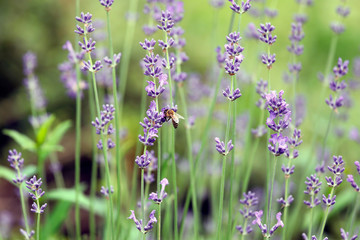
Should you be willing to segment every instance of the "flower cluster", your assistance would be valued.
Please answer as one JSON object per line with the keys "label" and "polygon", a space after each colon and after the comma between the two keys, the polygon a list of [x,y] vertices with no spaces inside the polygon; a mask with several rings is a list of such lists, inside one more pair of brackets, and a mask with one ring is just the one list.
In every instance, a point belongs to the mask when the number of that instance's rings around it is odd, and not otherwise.
{"label": "flower cluster", "polygon": [[150,231],[153,227],[154,223],[158,222],[155,216],[155,210],[152,211],[149,216],[150,220],[148,222],[144,227],[143,224],[143,220],[139,220],[137,219],[133,210],[130,210],[131,214],[128,218],[128,219],[132,219],[136,225],[136,228],[141,232],[144,234],[145,234]]}
{"label": "flower cluster", "polygon": [[[78,88],[76,74],[75,65],[80,63],[81,60],[83,60],[85,52],[77,53],[74,50],[72,45],[70,41],[68,41],[63,45],[63,49],[68,51],[68,61],[67,61],[63,63],[58,66],[59,71],[61,72],[60,79],[63,83],[67,91],[68,96],[72,98],[76,98],[76,96]],[[79,84],[80,92],[80,96],[84,96],[83,95],[82,91],[86,89],[87,89],[88,86],[86,82],[82,80],[80,80]]]}
{"label": "flower cluster", "polygon": [[167,179],[168,178],[164,178],[160,181],[161,189],[161,190],[159,194],[154,192],[150,193],[149,198],[149,200],[153,200],[156,204],[161,204],[162,201],[167,197],[167,193],[165,192],[165,188],[169,183]]}
{"label": "flower cluster", "polygon": [[316,196],[319,192],[320,191],[322,182],[319,181],[319,178],[317,178],[316,174],[307,177],[305,182],[306,186],[306,191],[305,189],[304,193],[310,196],[310,201],[304,200],[304,204],[312,208],[320,204],[320,201]]}
{"label": "flower cluster", "polygon": [[271,91],[270,93],[266,95],[266,101],[267,109],[270,114],[266,121],[267,126],[271,129],[277,133],[273,134],[269,140],[270,144],[268,146],[269,150],[276,156],[283,154],[288,151],[288,147],[287,142],[289,141],[287,137],[282,134],[282,131],[288,127],[291,121],[291,112],[287,103],[283,98],[284,90],[280,90],[278,97],[275,91]]}
{"label": "flower cluster", "polygon": [[243,14],[247,12],[251,7],[250,1],[252,0],[241,1],[241,5],[239,5],[233,0],[229,0],[229,1],[231,4],[230,9],[239,14]]}
{"label": "flower cluster", "polygon": [[[332,31],[336,34],[340,35],[341,34],[345,31],[345,27],[343,23],[336,21],[332,22],[331,21],[330,27]],[[344,19],[350,14],[350,8],[348,7],[343,6],[339,6],[336,8],[336,12],[338,16]]]}
{"label": "flower cluster", "polygon": [[35,54],[31,52],[27,52],[23,57],[23,70],[25,77],[23,81],[24,84],[27,90],[30,100],[34,105],[35,109],[40,111],[41,113],[45,108],[47,103],[42,89],[39,83],[39,78],[35,75],[34,71],[37,64],[37,58]]}
{"label": "flower cluster", "polygon": [[334,92],[335,92],[335,96],[333,97],[330,93],[329,99],[325,100],[326,104],[336,112],[338,107],[339,108],[344,105],[345,98],[341,93],[347,86],[344,80],[340,82],[340,78],[345,76],[348,72],[348,68],[349,62],[348,60],[344,61],[340,58],[339,57],[337,65],[333,68],[333,72],[335,76],[335,79],[332,79],[329,84],[330,89]]}
{"label": "flower cluster", "polygon": [[33,230],[30,231],[30,233],[28,233],[23,229],[20,228],[20,233],[24,236],[26,240],[30,240],[34,238],[31,238],[35,235],[35,231]]}
{"label": "flower cluster", "polygon": [[[184,50],[183,50],[186,44],[186,40],[182,37],[185,31],[180,27],[175,27],[170,31],[170,36],[174,38],[174,41],[173,46],[176,50],[176,56],[173,56],[174,61],[176,64],[177,67],[187,61],[189,59]],[[177,72],[175,68],[171,70],[172,80],[173,78],[175,82],[184,82],[187,77],[187,73],[183,72]],[[181,68],[176,68],[179,69]]]}
{"label": "flower cluster", "polygon": [[[305,36],[303,30],[302,23],[300,22],[295,22],[297,23],[292,23],[291,28],[291,34],[289,37],[290,42],[291,40],[291,45],[287,47],[288,51],[296,56],[302,55],[303,54],[304,46],[300,44],[300,42],[304,37]],[[299,63],[293,62],[294,63],[289,64],[289,71],[297,76],[302,67],[300,61]]]}
{"label": "flower cluster", "polygon": [[[357,192],[360,192],[360,188],[355,181],[353,175],[347,175],[347,180],[351,185]],[[357,171],[359,174],[360,176],[360,165],[359,161],[355,161],[355,163],[354,163],[357,169]]]}
{"label": "flower cluster", "polygon": [[113,186],[110,186],[110,191],[109,188],[102,186],[101,187],[100,193],[107,199],[109,199],[109,195],[114,193],[114,189]]}
{"label": "flower cluster", "polygon": [[[327,184],[329,187],[333,187],[334,188],[338,186],[342,183],[342,179],[341,174],[344,172],[345,168],[343,167],[344,163],[342,156],[333,156],[333,162],[334,162],[332,166],[328,166],[328,170],[333,173],[333,178],[331,177],[325,177]],[[323,193],[323,203],[327,205],[328,207],[335,204],[336,196],[332,190],[332,194],[329,194],[327,198]]]}
{"label": "flower cluster", "polygon": [[289,137],[288,140],[288,149],[285,153],[286,157],[290,158],[288,159],[293,159],[297,158],[299,154],[297,149],[294,149],[297,147],[302,144],[301,135],[301,130],[295,128],[293,132],[293,133],[292,137]]}
{"label": "flower cluster", "polygon": [[121,53],[117,53],[119,54],[114,54],[113,57],[113,59],[111,59],[108,57],[107,56],[103,58],[104,62],[109,66],[107,67],[113,68],[117,66],[120,62],[121,57]]}
{"label": "flower cluster", "polygon": [[99,0],[101,5],[104,6],[106,11],[110,11],[111,9],[112,3],[113,5],[114,0]]}
{"label": "flower cluster", "polygon": [[229,140],[227,144],[227,148],[225,148],[225,143],[222,141],[217,137],[215,138],[216,146],[216,150],[221,154],[225,156],[233,149],[234,145],[232,144],[232,140]]}
{"label": "flower cluster", "polygon": [[160,22],[161,25],[157,25],[158,29],[162,30],[168,33],[170,33],[170,32],[173,27],[175,23],[172,17],[172,14],[168,11],[162,11],[161,15]]}
{"label": "flower cluster", "polygon": [[14,150],[9,150],[9,154],[7,160],[10,164],[10,165],[15,171],[15,177],[12,181],[16,184],[21,184],[24,180],[27,177],[21,174],[23,173],[21,171],[23,167],[24,161],[24,160],[22,157],[22,156],[21,152],[17,152],[17,150],[13,149]]}
{"label": "flower cluster", "polygon": [[37,179],[35,175],[28,181],[26,181],[26,187],[32,192],[29,192],[30,197],[34,200],[33,204],[32,205],[31,211],[36,213],[39,214],[43,213],[47,205],[47,203],[44,204],[40,206],[39,201],[39,200],[45,193],[41,188],[42,183],[41,178]]}
{"label": "flower cluster", "polygon": [[248,222],[251,222],[251,220],[254,215],[252,208],[258,204],[258,196],[257,198],[254,192],[248,191],[248,193],[243,193],[244,199],[240,199],[240,204],[242,204],[244,208],[239,210],[245,221],[243,226],[236,226],[236,229],[241,233],[239,234],[245,235],[250,234],[253,230],[251,226],[252,225],[244,225]]}
{"label": "flower cluster", "polygon": [[[107,141],[107,149],[105,150],[111,149],[115,147],[115,144],[110,137],[115,131],[112,124],[110,122],[114,119],[115,109],[113,105],[105,104],[107,105],[103,105],[103,111],[100,112],[100,119],[96,117],[94,122],[92,120],[92,124],[96,129],[96,134],[100,135],[104,134],[108,136]],[[103,150],[103,143],[101,139],[100,139],[97,145],[98,149]]]}
{"label": "flower cluster", "polygon": [[278,212],[276,215],[277,222],[268,232],[267,226],[266,224],[262,224],[261,219],[263,212],[261,209],[260,211],[258,211],[254,212],[254,216],[257,218],[251,223],[256,224],[257,224],[260,229],[262,233],[265,238],[268,238],[273,235],[276,230],[281,226],[282,227],[284,227],[284,224],[281,219],[281,212]]}
{"label": "flower cluster", "polygon": [[158,133],[158,129],[161,127],[163,122],[164,116],[163,112],[158,112],[156,109],[156,105],[155,101],[151,101],[149,108],[146,113],[148,117],[145,117],[143,122],[140,122],[140,125],[143,127],[144,135],[139,135],[139,141],[143,144],[147,146],[152,146],[158,136],[157,133]]}
{"label": "flower cluster", "polygon": [[[159,60],[159,55],[153,53],[154,47],[156,43],[157,42],[153,39],[149,40],[145,39],[144,43],[140,42],[140,46],[145,50],[149,52],[148,53],[143,59],[144,71],[144,75],[148,76],[152,78],[152,81],[148,81],[148,85],[145,89],[147,93],[147,95],[151,97],[156,98],[164,92],[165,88],[164,86],[168,84],[167,79],[167,75],[163,73],[161,68],[161,64]],[[158,80],[158,84],[156,83],[156,79]]]}
{"label": "flower cluster", "polygon": [[359,237],[355,234],[356,235],[353,235],[350,239],[349,232],[344,232],[346,231],[342,228],[340,228],[340,231],[342,240],[355,240]]}
{"label": "flower cluster", "polygon": [[[258,30],[259,34],[260,32],[259,40],[267,44],[270,46],[274,43],[276,42],[277,36],[273,36],[272,33],[275,29],[275,28],[271,23],[267,23],[265,24],[260,24],[260,28]],[[276,55],[274,54],[271,55],[269,51],[268,54],[263,54],[261,57],[262,63],[266,65],[268,69],[271,69],[272,68],[272,64],[275,63],[276,59]]]}

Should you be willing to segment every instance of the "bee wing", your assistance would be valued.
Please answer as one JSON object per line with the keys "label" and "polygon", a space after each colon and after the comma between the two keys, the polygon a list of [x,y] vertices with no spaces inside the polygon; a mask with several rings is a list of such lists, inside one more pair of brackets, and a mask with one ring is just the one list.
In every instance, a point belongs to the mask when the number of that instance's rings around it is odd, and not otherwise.
{"label": "bee wing", "polygon": [[179,119],[186,119],[184,117],[179,114],[175,113],[175,116]]}

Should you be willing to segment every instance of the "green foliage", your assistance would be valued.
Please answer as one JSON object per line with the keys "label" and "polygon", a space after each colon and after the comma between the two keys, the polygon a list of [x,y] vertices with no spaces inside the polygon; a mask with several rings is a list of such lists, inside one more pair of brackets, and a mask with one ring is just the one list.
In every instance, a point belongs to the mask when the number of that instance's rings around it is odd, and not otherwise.
{"label": "green foliage", "polygon": [[[14,170],[11,169],[7,167],[0,166],[0,178],[2,178],[6,180],[11,183],[13,183],[12,179],[13,179],[15,175]],[[36,166],[32,165],[26,165],[28,166],[24,167],[23,171],[22,171],[25,176],[31,176],[37,172]]]}

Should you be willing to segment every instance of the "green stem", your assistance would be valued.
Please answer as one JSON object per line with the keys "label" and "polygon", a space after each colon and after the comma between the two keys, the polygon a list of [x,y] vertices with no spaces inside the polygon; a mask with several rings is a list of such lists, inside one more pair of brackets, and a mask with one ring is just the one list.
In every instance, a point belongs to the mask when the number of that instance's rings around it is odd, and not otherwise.
{"label": "green stem", "polygon": [[[36,237],[37,235],[36,239],[39,240],[40,240],[40,213],[37,213],[37,226]],[[36,193],[37,201],[36,199],[38,208],[39,210],[40,208],[39,200],[37,195]]]}
{"label": "green stem", "polygon": [[313,208],[311,208],[310,211],[310,220],[308,232],[308,239],[311,239],[312,230],[313,220]]}
{"label": "green stem", "polygon": [[[221,230],[222,220],[223,210],[224,190],[225,183],[226,167],[226,155],[223,156],[222,165],[222,171],[220,187],[220,191],[219,200],[220,198],[219,205],[219,213],[217,217],[218,220],[217,225],[217,230],[216,239],[219,240],[221,236]],[[229,138],[230,129],[231,109],[231,102],[230,100],[228,106],[228,110],[227,123],[225,133],[225,143],[227,143]]]}
{"label": "green stem", "polygon": [[[170,153],[172,160],[172,174],[173,180],[172,178],[173,183],[174,199],[174,239],[177,240],[178,238],[178,208],[177,188],[176,173],[175,152],[175,135],[174,128],[171,128],[170,139],[171,137],[170,149]],[[175,106],[174,105],[173,98],[172,86],[171,71],[170,67],[169,52],[167,48],[166,51],[166,55],[168,74],[169,91],[171,107]],[[165,42],[169,41],[168,40],[168,36],[166,32],[164,32],[165,36]]]}
{"label": "green stem", "polygon": [[[142,213],[143,225],[141,230],[144,231],[144,228],[143,228],[145,221],[145,207],[144,190],[144,168],[141,168],[141,203]],[[142,232],[142,239],[144,240],[145,238],[145,234],[146,233]],[[144,152],[145,153],[146,151],[146,146]]]}
{"label": "green stem", "polygon": [[[329,212],[330,206],[327,206],[325,212],[321,227],[320,234],[319,240],[320,239],[322,239],[323,234],[326,222]],[[334,193],[334,187],[333,187],[330,194],[330,198],[332,198]]]}
{"label": "green stem", "polygon": [[[228,218],[227,231],[226,235],[226,239],[230,239],[230,236],[232,232],[232,220],[233,206],[232,208],[233,202],[233,182],[235,181],[234,176],[235,169],[234,165],[235,153],[235,149],[237,148],[234,148],[231,153],[230,175],[230,184],[229,197]],[[233,109],[232,107],[232,134],[231,138],[232,140],[232,144],[235,146],[236,116],[236,100],[232,102]],[[231,92],[233,92],[234,91],[236,87],[236,83],[235,76],[232,76],[231,81]]]}
{"label": "green stem", "polygon": [[[22,210],[23,215],[24,219],[25,226],[27,234],[28,233],[30,233],[30,229],[29,227],[27,214],[27,210],[24,197],[22,189],[22,184],[23,186],[22,182],[19,186],[20,197]],[[18,177],[22,175],[19,175],[20,171],[18,168]]]}
{"label": "green stem", "polygon": [[[110,174],[108,158],[107,151],[107,141],[105,141],[105,137],[103,133],[104,132],[100,132],[101,138],[103,145],[103,153],[105,164],[105,175],[107,187],[110,191],[111,183]],[[94,92],[96,109],[97,111],[98,118],[101,119],[101,115],[100,106],[97,87],[96,82],[95,73],[91,71],[92,79],[92,83]],[[111,233],[112,239],[115,239],[114,235],[115,227],[114,229],[113,209],[113,205],[112,194],[109,194],[110,208],[110,215]],[[90,64],[90,66],[93,66],[92,59],[90,52],[88,53],[88,57]],[[85,35],[85,43],[87,43],[87,39]]]}
{"label": "green stem", "polygon": [[352,231],[353,225],[355,222],[355,217],[357,213],[359,206],[359,193],[356,194],[355,204],[354,208],[351,214],[351,218],[350,216],[347,226],[347,230],[348,229],[350,234],[352,234]]}
{"label": "green stem", "polygon": [[158,206],[158,220],[157,218],[158,222],[157,224],[158,228],[157,239],[160,240],[161,238],[161,203],[159,203]]}
{"label": "green stem", "polygon": [[[90,194],[90,205],[89,220],[90,234],[90,238],[91,240],[95,240],[96,238],[96,226],[94,208],[94,204],[96,191],[97,179],[97,171],[96,150],[97,149],[96,142],[96,133],[93,131],[91,131],[92,153],[92,168],[91,173]],[[95,115],[94,96],[93,86],[92,85],[90,76],[88,76],[88,84],[89,88],[88,92],[88,96],[90,108],[90,116],[91,120],[95,119],[96,113]]]}
{"label": "green stem", "polygon": [[[120,128],[119,124],[120,120],[119,115],[119,105],[117,91],[116,73],[115,69],[115,65],[116,63],[114,61],[112,68],[113,91],[114,104],[115,108],[115,145],[116,158],[115,158],[117,173],[117,191],[118,195],[117,197],[118,203],[117,203],[119,210],[121,207],[121,188],[122,184],[126,184],[124,185],[127,186],[126,181],[123,181],[122,177],[121,168],[123,164],[121,164],[120,153]],[[107,22],[107,28],[109,44],[109,50],[110,58],[113,58],[113,47],[111,31],[110,19],[110,15],[108,10],[106,10]],[[117,228],[120,228],[120,222],[121,218],[119,213],[118,215],[118,219]]]}
{"label": "green stem", "polygon": [[76,191],[75,202],[75,213],[76,231],[76,235],[77,239],[81,239],[81,227],[80,216],[79,195],[81,190],[80,189],[80,176],[81,172],[80,168],[81,154],[81,100],[80,77],[80,68],[78,64],[76,64],[76,79],[77,83],[76,106],[76,123],[75,150],[75,187]]}
{"label": "green stem", "polygon": [[[289,181],[289,177],[286,177],[285,182],[285,192],[284,201],[287,202],[288,190]],[[287,221],[288,209],[289,206],[285,206],[284,209],[284,222],[286,222]],[[287,227],[285,224],[282,230],[282,239],[285,240],[286,240],[286,233]]]}
{"label": "green stem", "polygon": [[268,228],[268,233],[270,229],[271,213],[272,204],[273,192],[274,183],[276,170],[277,160],[277,158],[274,154],[274,158],[273,169],[272,178],[270,188],[270,193],[268,197],[268,204],[267,219],[267,223],[266,223],[269,229]]}

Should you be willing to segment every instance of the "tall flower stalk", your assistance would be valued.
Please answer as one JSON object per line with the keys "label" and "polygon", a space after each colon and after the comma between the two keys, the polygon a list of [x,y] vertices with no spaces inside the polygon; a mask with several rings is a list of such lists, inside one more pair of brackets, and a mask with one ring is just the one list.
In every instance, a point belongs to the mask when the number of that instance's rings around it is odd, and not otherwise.
{"label": "tall flower stalk", "polygon": [[330,206],[334,205],[336,201],[335,188],[339,186],[342,182],[342,178],[341,175],[344,171],[346,169],[342,166],[344,166],[344,162],[342,158],[342,156],[333,156],[333,160],[334,162],[332,166],[328,166],[328,170],[334,175],[331,177],[325,177],[328,186],[331,187],[331,191],[327,198],[323,193],[323,202],[326,206],[325,212],[323,218],[323,219],[320,230],[320,235],[319,239],[322,239],[323,234],[326,222],[329,212]]}
{"label": "tall flower stalk", "polygon": [[[219,211],[217,227],[217,239],[221,238],[221,228],[223,209],[224,189],[226,174],[226,156],[233,148],[232,140],[230,138],[230,126],[231,116],[234,116],[236,111],[235,100],[241,97],[240,89],[238,88],[235,89],[235,76],[240,69],[240,65],[244,58],[242,54],[244,48],[240,46],[240,39],[241,41],[240,33],[234,32],[229,34],[226,38],[228,43],[225,45],[226,57],[225,61],[226,63],[224,67],[226,73],[230,75],[231,81],[231,85],[224,90],[223,91],[223,96],[229,100],[228,110],[228,114],[227,123],[225,131],[225,142],[228,142],[228,148],[226,153],[225,148],[225,144],[216,138],[215,140],[217,144],[216,148],[219,153],[223,155],[222,164],[222,171],[220,187],[219,204]],[[230,234],[232,224],[228,222],[231,226],[227,229],[227,234]],[[233,117],[233,127],[235,132],[235,122]]]}
{"label": "tall flower stalk", "polygon": [[[111,7],[113,3],[113,0],[108,1],[104,0],[100,0],[100,4],[104,6],[106,13],[107,24],[108,46],[110,58],[106,57],[105,56],[104,60],[112,70],[112,77],[113,87],[112,85],[114,103],[115,109],[115,153],[116,151],[115,159],[117,174],[117,200],[118,200],[117,204],[120,209],[121,207],[121,186],[125,182],[122,177],[121,164],[122,160],[120,154],[120,125],[119,110],[119,106],[116,77],[116,65],[120,63],[121,53],[117,54],[114,54],[113,47],[111,30],[110,19],[110,13]],[[120,216],[119,214],[117,228],[119,228],[120,220]]]}
{"label": "tall flower stalk", "polygon": [[[100,108],[100,104],[96,82],[95,73],[100,70],[102,67],[100,60],[93,63],[91,53],[95,48],[96,42],[89,38],[89,33],[91,33],[95,30],[92,25],[92,15],[89,13],[85,14],[81,12],[81,16],[76,18],[77,21],[84,24],[84,26],[82,29],[78,24],[75,31],[75,32],[81,36],[83,36],[83,40],[81,43],[79,40],[79,46],[87,53],[88,61],[84,61],[82,69],[84,71],[90,71],[92,78],[92,85],[94,92],[96,110],[98,119],[102,119]],[[105,137],[103,131],[100,131],[101,141],[103,144],[103,153],[105,164],[105,175],[107,188],[110,188],[111,182],[109,166],[107,150],[108,150],[107,141],[105,141]],[[113,204],[112,195],[109,196],[110,204],[110,218],[111,234],[113,240],[114,238],[114,231]]]}

